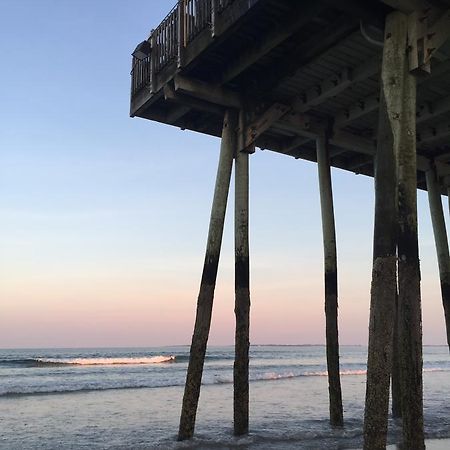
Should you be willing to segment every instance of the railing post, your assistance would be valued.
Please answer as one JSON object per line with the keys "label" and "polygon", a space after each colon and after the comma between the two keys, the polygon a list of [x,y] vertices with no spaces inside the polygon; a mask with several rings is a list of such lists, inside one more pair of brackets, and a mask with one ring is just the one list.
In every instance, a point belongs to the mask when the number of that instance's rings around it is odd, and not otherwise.
{"label": "railing post", "polygon": [[180,68],[183,66],[184,62],[185,40],[185,0],[179,0],[178,5],[178,46],[177,63],[177,67]]}
{"label": "railing post", "polygon": [[151,73],[150,75],[151,89],[151,93],[155,93],[156,91],[156,60],[158,57],[158,52],[156,46],[156,41],[155,30],[152,30],[150,38],[151,49],[150,68]]}
{"label": "railing post", "polygon": [[211,34],[214,38],[217,34],[216,26],[217,26],[218,5],[218,0],[211,0]]}

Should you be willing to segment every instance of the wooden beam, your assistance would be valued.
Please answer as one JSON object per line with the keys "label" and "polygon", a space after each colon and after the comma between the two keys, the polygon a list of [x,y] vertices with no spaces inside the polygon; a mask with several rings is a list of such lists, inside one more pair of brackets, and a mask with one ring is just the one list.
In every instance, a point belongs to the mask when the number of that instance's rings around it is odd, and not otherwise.
{"label": "wooden beam", "polygon": [[[289,106],[279,103],[275,103],[270,107],[257,119],[248,127],[248,134],[245,140],[245,145],[248,146],[258,138],[261,134],[282,117],[292,108],[294,114],[304,112],[332,97],[337,95],[350,87],[353,83],[357,83],[378,73],[380,66],[379,58],[375,58],[355,68],[346,68],[339,73],[321,82],[315,86],[294,97]],[[293,118],[288,116],[284,123],[291,121]]]}
{"label": "wooden beam", "polygon": [[360,0],[342,0],[338,1],[334,0],[325,0],[332,8],[337,9],[367,24],[372,24],[378,28],[383,29],[384,27],[384,20],[388,7],[380,2],[366,1],[364,2]]}
{"label": "wooden beam", "polygon": [[432,125],[423,127],[417,131],[417,138],[418,146],[429,145],[437,141],[441,140],[446,139],[450,142],[450,121],[446,120]]}
{"label": "wooden beam", "polygon": [[415,10],[408,15],[408,53],[409,69],[412,73],[420,75],[423,74],[429,74],[431,71],[429,60],[426,60],[428,34],[427,30],[428,26],[428,16],[421,10]]}
{"label": "wooden beam", "polygon": [[261,96],[265,96],[288,77],[293,76],[302,67],[324,53],[353,32],[359,28],[359,22],[344,14],[338,18],[331,25],[320,30],[319,36],[313,35],[308,39],[295,47],[292,52],[283,55],[278,62],[274,62],[270,69],[263,70],[258,80],[253,77],[252,82],[253,86],[251,94],[256,97]]}
{"label": "wooden beam", "polygon": [[167,119],[168,123],[173,124],[174,124],[180,119],[186,115],[187,113],[191,111],[191,107],[186,105],[180,105],[170,111],[167,115]]}
{"label": "wooden beam", "polygon": [[359,136],[349,133],[338,130],[334,132],[334,133],[330,139],[330,143],[338,147],[344,148],[358,153],[363,153],[372,156],[376,154],[376,140]]}
{"label": "wooden beam", "polygon": [[351,159],[348,165],[348,170],[352,171],[356,171],[357,169],[366,165],[371,164],[374,162],[374,156],[364,155],[358,155]]}
{"label": "wooden beam", "polygon": [[436,156],[435,160],[437,161],[446,162],[450,161],[450,152],[449,152]]}
{"label": "wooden beam", "polygon": [[251,146],[262,133],[272,126],[272,125],[289,111],[290,107],[286,105],[279,103],[274,103],[260,116],[252,122],[246,126],[244,130],[241,130],[244,136],[240,145],[242,145],[242,148],[239,147],[238,150],[241,151]]}
{"label": "wooden beam", "polygon": [[242,108],[243,103],[239,94],[231,90],[215,85],[183,76],[178,74],[174,76],[175,91],[181,93],[203,100],[226,107],[240,109]]}
{"label": "wooden beam", "polygon": [[417,111],[416,116],[416,120],[418,124],[430,119],[432,119],[442,114],[444,114],[450,111],[450,95],[439,99],[432,103],[426,103],[419,105]]}
{"label": "wooden beam", "polygon": [[377,58],[372,58],[371,60],[355,68],[347,67],[339,73],[334,75],[296,96],[292,103],[293,107],[296,111],[303,112],[308,110],[320,104],[329,98],[333,97],[343,92],[353,84],[364,80],[377,74],[380,70],[380,60]]}
{"label": "wooden beam", "polygon": [[343,128],[347,126],[352,122],[368,114],[377,110],[379,106],[380,99],[378,94],[373,94],[357,102],[342,110],[335,116],[334,123],[336,128]]}
{"label": "wooden beam", "polygon": [[[349,125],[354,121],[371,113],[378,109],[380,99],[378,94],[372,94],[360,100],[337,113],[334,119],[334,124],[336,128],[343,128]],[[417,123],[437,117],[438,115],[446,113],[450,111],[450,96],[438,100],[430,104],[419,104],[417,110]],[[419,85],[425,85],[431,82],[435,78],[442,75],[450,70],[450,61],[445,61],[432,70],[431,74],[426,78],[420,78],[417,80]]]}
{"label": "wooden beam", "polygon": [[168,101],[191,108],[212,113],[213,114],[223,116],[224,110],[225,108],[221,106],[216,104],[175,91],[173,87],[169,84],[166,84],[163,89],[164,97],[166,101]]}
{"label": "wooden beam", "polygon": [[294,8],[288,12],[287,16],[280,20],[281,26],[275,24],[272,30],[266,30],[262,40],[256,40],[254,46],[249,48],[245,46],[245,51],[239,54],[223,72],[219,82],[221,85],[231,81],[284,41],[290,37],[299,30],[312,18],[321,12],[325,6],[321,0],[307,3],[301,2],[295,2]]}
{"label": "wooden beam", "polygon": [[426,50],[425,57],[425,63],[429,62],[431,58],[450,38],[450,8],[440,15],[440,18],[432,25],[428,27],[428,37]]}
{"label": "wooden beam", "polygon": [[311,141],[311,139],[310,138],[302,137],[295,137],[287,144],[283,146],[283,150],[285,154],[290,154],[298,148],[307,143]]}
{"label": "wooden beam", "polygon": [[383,3],[393,8],[406,14],[409,14],[417,10],[422,10],[430,7],[430,5],[427,1],[423,0],[379,0]]}

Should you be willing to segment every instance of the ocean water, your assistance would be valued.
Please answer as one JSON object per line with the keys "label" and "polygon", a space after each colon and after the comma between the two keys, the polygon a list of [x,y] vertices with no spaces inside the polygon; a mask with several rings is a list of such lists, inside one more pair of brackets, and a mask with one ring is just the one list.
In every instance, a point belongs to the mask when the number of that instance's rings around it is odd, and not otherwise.
{"label": "ocean water", "polygon": [[[206,360],[197,421],[195,438],[187,442],[177,442],[176,438],[189,350],[188,346],[154,348],[0,350],[0,449],[7,449],[167,449],[336,449],[357,448],[361,445],[365,387],[366,347],[342,346],[341,363],[345,425],[344,429],[333,429],[328,422],[328,407],[325,350],[324,346],[252,346],[250,369],[250,434],[236,439],[232,433],[232,385],[233,347],[209,347]],[[450,357],[446,346],[424,348],[424,406],[426,436],[432,438],[450,437]],[[389,442],[396,442],[400,434],[400,422],[390,419]]]}

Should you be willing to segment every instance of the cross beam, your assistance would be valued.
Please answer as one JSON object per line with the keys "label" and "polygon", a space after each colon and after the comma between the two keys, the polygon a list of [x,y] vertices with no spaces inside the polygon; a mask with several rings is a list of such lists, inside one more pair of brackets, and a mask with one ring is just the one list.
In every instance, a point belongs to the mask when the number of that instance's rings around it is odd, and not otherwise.
{"label": "cross beam", "polygon": [[[379,106],[379,94],[372,94],[343,109],[337,113],[334,119],[334,124],[336,128],[343,128],[347,126],[352,122],[377,110]],[[419,123],[429,119],[433,119],[439,115],[446,113],[450,111],[450,96],[438,100],[430,104],[419,104],[417,110],[417,122]],[[433,79],[444,74],[450,70],[450,61],[446,61],[438,65],[427,78],[418,78],[418,85],[425,85]]]}
{"label": "cross beam", "polygon": [[243,103],[239,94],[234,91],[215,85],[191,78],[186,77],[179,75],[175,75],[174,79],[175,91],[179,93],[183,93],[193,97],[223,106],[231,108],[242,109]]}
{"label": "cross beam", "polygon": [[301,112],[307,111],[313,107],[318,105],[330,98],[335,96],[343,92],[353,84],[362,81],[375,75],[380,71],[380,61],[377,57],[370,60],[360,66],[353,68],[347,67],[339,73],[334,75],[296,96],[292,104],[295,110]]}

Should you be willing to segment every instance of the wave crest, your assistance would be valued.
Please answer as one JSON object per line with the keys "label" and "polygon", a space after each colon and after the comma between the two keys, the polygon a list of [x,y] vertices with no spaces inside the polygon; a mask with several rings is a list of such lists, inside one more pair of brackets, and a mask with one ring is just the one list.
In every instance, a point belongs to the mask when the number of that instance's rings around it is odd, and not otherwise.
{"label": "wave crest", "polygon": [[157,355],[159,356],[145,357],[133,357],[111,358],[65,358],[61,359],[53,358],[38,358],[35,360],[38,365],[80,365],[84,366],[101,365],[138,365],[155,364],[175,361],[176,357],[172,355]]}

